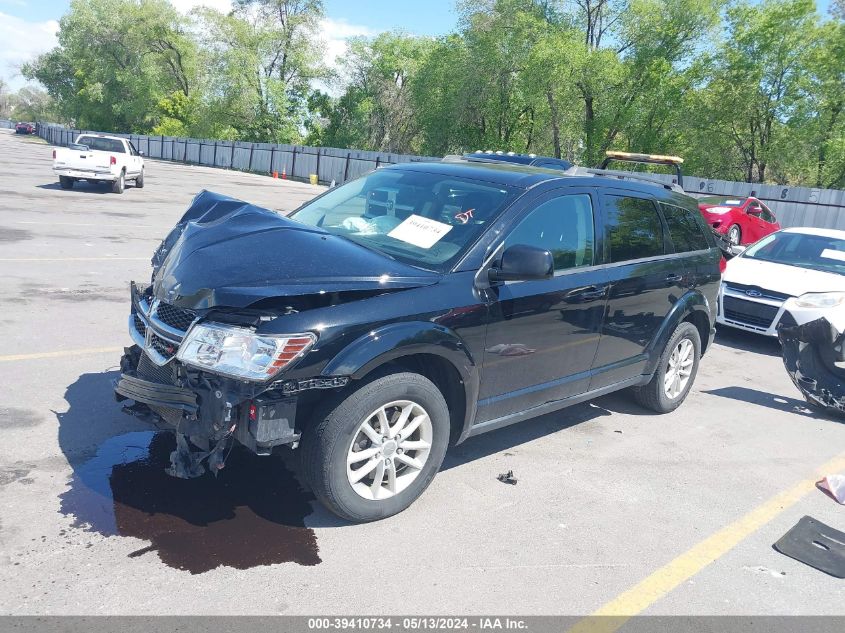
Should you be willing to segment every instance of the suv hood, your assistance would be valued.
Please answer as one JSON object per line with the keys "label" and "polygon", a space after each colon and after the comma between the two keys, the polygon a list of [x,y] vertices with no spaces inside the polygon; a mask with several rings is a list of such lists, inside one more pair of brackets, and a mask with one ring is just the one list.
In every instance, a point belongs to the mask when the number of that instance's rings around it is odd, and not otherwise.
{"label": "suv hood", "polygon": [[319,228],[306,226],[265,209],[211,192],[201,192],[153,257],[155,297],[182,308],[197,309],[224,307],[244,308],[263,299],[351,291],[371,291],[375,294],[437,283],[441,275],[410,266]]}

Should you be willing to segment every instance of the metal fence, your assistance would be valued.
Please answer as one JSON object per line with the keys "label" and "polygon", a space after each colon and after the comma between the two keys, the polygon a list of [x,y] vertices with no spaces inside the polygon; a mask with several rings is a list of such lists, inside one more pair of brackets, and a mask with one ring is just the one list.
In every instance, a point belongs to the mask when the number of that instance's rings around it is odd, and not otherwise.
{"label": "metal fence", "polygon": [[0,129],[10,129],[14,127],[14,123],[10,120],[2,119],[0,119]]}
{"label": "metal fence", "polygon": [[[129,139],[137,149],[150,158],[177,161],[182,163],[272,174],[305,181],[315,174],[320,183],[328,184],[332,182],[339,184],[355,178],[384,164],[440,160],[440,158],[323,147],[229,141],[159,136],[122,134],[118,133],[113,135]],[[38,123],[37,134],[54,145],[66,146],[84,131],[69,129],[59,125]]]}
{"label": "metal fence", "polygon": [[[320,183],[342,183],[385,164],[440,160],[440,158],[324,147],[226,141],[147,135],[114,134],[128,139],[148,157],[185,163],[271,174],[307,181],[312,174],[316,174]],[[684,188],[692,196],[718,195],[742,197],[752,195],[764,201],[776,215],[783,226],[806,226],[845,230],[845,191],[707,179],[684,175]],[[55,124],[38,123],[37,134],[54,145],[66,146],[83,132]],[[671,182],[671,175],[658,177]]]}

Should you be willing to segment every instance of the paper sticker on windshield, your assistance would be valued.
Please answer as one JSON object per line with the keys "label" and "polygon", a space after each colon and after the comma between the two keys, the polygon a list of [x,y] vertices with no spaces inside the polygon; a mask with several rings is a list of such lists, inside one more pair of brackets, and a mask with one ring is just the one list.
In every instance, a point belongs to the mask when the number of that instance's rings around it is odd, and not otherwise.
{"label": "paper sticker on windshield", "polygon": [[821,254],[822,258],[832,259],[840,261],[845,261],[845,252],[832,249],[824,249]]}
{"label": "paper sticker on windshield", "polygon": [[429,249],[447,234],[453,227],[450,225],[439,222],[420,216],[413,214],[388,233],[388,236],[405,242],[424,249]]}

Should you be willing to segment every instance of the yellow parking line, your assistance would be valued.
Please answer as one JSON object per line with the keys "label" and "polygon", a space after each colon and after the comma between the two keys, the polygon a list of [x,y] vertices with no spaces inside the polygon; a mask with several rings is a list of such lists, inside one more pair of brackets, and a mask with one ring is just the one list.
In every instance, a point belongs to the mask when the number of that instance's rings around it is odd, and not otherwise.
{"label": "yellow parking line", "polygon": [[28,354],[19,354],[0,356],[0,362],[4,362],[53,358],[78,356],[87,354],[110,353],[122,352],[124,347],[100,347],[98,348],[85,348],[81,349],[34,353]]}
{"label": "yellow parking line", "polygon": [[644,610],[725,554],[742,541],[799,501],[805,494],[813,490],[818,479],[825,474],[842,470],[845,466],[845,451],[819,468],[815,475],[800,482],[773,497],[734,522],[713,534],[650,575],[633,587],[621,594],[569,629],[568,633],[613,633],[623,626],[628,619]]}
{"label": "yellow parking line", "polygon": [[0,262],[50,262],[103,261],[149,261],[150,257],[78,257],[76,258],[0,258]]}

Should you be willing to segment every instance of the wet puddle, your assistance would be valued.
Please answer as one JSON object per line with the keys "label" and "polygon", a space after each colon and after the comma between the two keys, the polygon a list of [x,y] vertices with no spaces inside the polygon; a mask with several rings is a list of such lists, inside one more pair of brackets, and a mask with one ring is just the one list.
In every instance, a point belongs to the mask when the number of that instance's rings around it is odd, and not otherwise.
{"label": "wet puddle", "polygon": [[230,454],[226,467],[216,478],[208,474],[193,480],[174,479],[163,472],[175,443],[172,433],[134,432],[110,438],[100,448],[95,457],[75,469],[68,491],[61,496],[61,511],[74,517],[74,526],[109,536],[129,536],[149,541],[149,545],[131,553],[130,557],[157,555],[166,565],[195,574],[223,566],[241,569],[288,562],[311,566],[320,563],[315,533],[304,525],[304,518],[311,513],[311,495],[303,490],[279,457],[260,458],[236,449]]}

